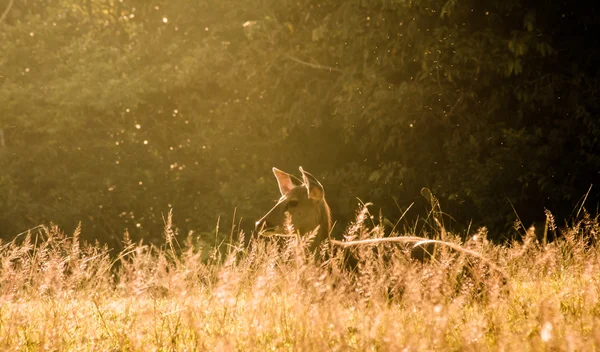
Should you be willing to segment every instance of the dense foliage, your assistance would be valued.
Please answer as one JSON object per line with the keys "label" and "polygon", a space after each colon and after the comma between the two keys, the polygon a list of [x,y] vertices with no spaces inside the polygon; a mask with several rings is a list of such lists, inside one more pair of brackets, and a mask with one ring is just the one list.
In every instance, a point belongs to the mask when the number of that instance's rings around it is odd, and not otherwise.
{"label": "dense foliage", "polygon": [[[176,225],[183,231],[213,232],[219,215],[221,228],[228,227],[234,212],[251,224],[278,197],[271,166],[293,172],[300,165],[322,179],[340,229],[356,209],[356,197],[372,202],[394,221],[413,201],[415,214],[425,209],[420,189],[428,187],[459,225],[487,224],[494,239],[509,235],[516,212],[527,225],[544,217],[544,208],[550,209],[560,220],[567,219],[600,171],[599,95],[597,10],[589,5],[556,1],[535,4],[522,0],[495,1],[313,0],[211,0],[192,5],[186,0],[33,1],[4,1],[0,31],[0,235],[7,237],[49,220],[71,229],[80,222],[89,238],[118,243],[126,227],[133,238],[159,236],[163,216],[173,207]],[[600,198],[600,191],[593,186],[585,204],[594,209]]]}

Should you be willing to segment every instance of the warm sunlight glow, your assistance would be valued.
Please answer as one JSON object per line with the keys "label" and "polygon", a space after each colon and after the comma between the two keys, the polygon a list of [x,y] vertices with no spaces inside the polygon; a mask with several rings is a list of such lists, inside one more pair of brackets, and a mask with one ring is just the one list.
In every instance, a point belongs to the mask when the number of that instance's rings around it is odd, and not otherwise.
{"label": "warm sunlight glow", "polygon": [[600,76],[595,58],[600,58],[600,1],[529,1],[371,0],[349,1],[0,0],[0,351],[364,351],[600,351]]}
{"label": "warm sunlight glow", "polygon": [[551,323],[549,322],[545,322],[541,330],[541,337],[542,341],[547,342],[552,338],[552,332],[553,328]]}

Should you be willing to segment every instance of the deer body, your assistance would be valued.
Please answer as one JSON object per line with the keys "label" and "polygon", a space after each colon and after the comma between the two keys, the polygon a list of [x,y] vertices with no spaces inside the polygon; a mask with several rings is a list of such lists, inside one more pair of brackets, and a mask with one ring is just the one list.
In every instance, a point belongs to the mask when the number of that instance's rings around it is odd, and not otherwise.
{"label": "deer body", "polygon": [[318,247],[323,240],[327,239],[331,228],[331,219],[330,210],[325,198],[323,187],[319,181],[309,173],[305,171],[300,167],[300,171],[302,175],[302,180],[290,174],[284,172],[276,168],[272,169],[278,183],[281,197],[276,205],[256,223],[256,229],[265,233],[285,234],[284,226],[288,213],[290,218],[291,223],[296,231],[303,235],[311,232],[318,228],[318,232],[309,249],[313,250]]}

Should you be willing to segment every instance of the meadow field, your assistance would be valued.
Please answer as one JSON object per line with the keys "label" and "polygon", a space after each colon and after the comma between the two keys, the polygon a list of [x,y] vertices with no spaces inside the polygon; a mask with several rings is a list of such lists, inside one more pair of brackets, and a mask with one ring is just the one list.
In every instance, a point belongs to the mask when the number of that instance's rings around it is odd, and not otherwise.
{"label": "meadow field", "polygon": [[[133,243],[124,235],[124,248],[119,254],[97,244],[86,244],[79,241],[80,229],[67,235],[55,226],[34,228],[11,241],[0,244],[0,351],[265,351],[269,350],[322,351],[592,351],[600,348],[600,253],[597,239],[600,229],[597,217],[586,215],[567,226],[557,228],[550,214],[544,229],[521,228],[523,239],[500,246],[487,241],[485,227],[460,235],[447,232],[439,222],[417,233],[400,233],[379,225],[364,210],[346,230],[346,242],[394,237],[396,242],[373,241],[346,247],[322,245],[317,260],[303,250],[311,239],[292,236],[276,241],[266,238],[239,239],[239,232],[215,248],[200,248],[196,238],[176,234],[169,220],[165,225],[163,246]],[[421,261],[411,257],[411,248],[420,241],[415,235],[434,237],[439,241],[433,256]],[[346,264],[348,251],[354,253],[354,265]]]}

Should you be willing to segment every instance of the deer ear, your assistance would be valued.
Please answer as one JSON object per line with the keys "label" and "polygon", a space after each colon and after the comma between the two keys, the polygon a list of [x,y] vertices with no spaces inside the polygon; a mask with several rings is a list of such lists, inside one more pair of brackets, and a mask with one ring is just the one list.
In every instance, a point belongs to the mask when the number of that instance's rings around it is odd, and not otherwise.
{"label": "deer ear", "polygon": [[324,191],[323,187],[319,181],[311,174],[305,171],[300,167],[299,169],[301,173],[303,178],[303,182],[307,189],[309,198],[319,201],[324,198]]}
{"label": "deer ear", "polygon": [[297,185],[301,183],[297,178],[274,167],[272,168],[273,172],[277,180],[280,192],[282,196],[284,196]]}

